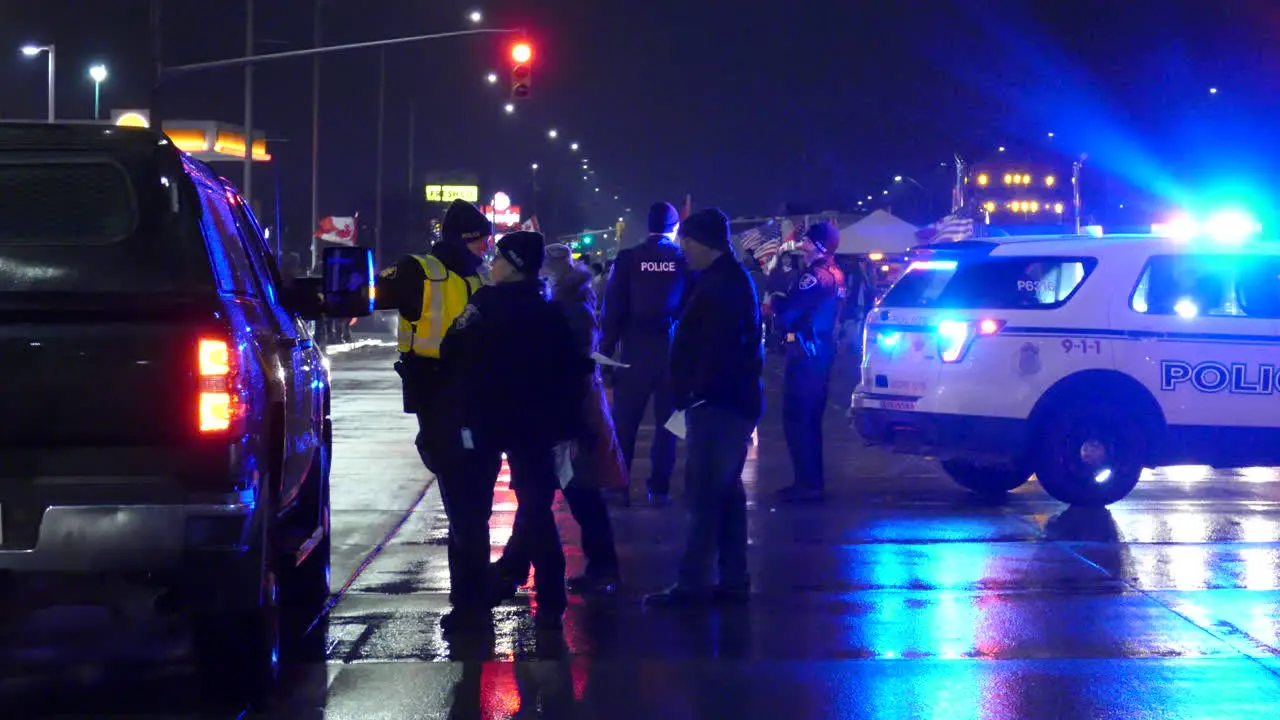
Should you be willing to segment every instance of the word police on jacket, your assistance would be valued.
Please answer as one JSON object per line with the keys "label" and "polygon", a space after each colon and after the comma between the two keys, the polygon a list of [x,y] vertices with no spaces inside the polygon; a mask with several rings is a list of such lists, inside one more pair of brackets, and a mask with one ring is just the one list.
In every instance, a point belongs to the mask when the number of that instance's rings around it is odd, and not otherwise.
{"label": "word police on jacket", "polygon": [[1203,393],[1217,393],[1225,391],[1233,394],[1256,395],[1280,394],[1280,374],[1275,366],[1263,364],[1253,367],[1244,363],[1226,363],[1215,361],[1207,361],[1194,364],[1179,360],[1163,360],[1161,364],[1161,390],[1174,391],[1181,385],[1189,383],[1196,391]]}
{"label": "word police on jacket", "polygon": [[640,266],[641,272],[676,272],[676,262],[641,262]]}

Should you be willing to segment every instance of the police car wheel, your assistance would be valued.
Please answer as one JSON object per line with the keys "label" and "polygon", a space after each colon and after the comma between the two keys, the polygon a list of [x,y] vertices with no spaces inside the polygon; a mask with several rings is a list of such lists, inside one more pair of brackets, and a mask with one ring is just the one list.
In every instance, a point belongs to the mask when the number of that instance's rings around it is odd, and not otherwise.
{"label": "police car wheel", "polygon": [[941,464],[944,470],[959,485],[981,496],[999,496],[1018,488],[1030,480],[1030,471],[1020,471],[1004,467],[981,466],[965,460],[944,460]]}
{"label": "police car wheel", "polygon": [[1139,481],[1146,457],[1147,445],[1142,419],[1124,407],[1103,403],[1091,403],[1086,406],[1070,407],[1050,418],[1039,435],[1042,444],[1035,465],[1036,475],[1045,491],[1056,500],[1077,506],[1100,507],[1119,501],[1129,494]]}

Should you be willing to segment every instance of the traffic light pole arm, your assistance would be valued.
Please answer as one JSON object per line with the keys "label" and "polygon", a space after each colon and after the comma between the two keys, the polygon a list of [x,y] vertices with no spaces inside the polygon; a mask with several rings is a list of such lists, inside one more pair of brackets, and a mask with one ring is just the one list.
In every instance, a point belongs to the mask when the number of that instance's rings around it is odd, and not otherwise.
{"label": "traffic light pole arm", "polygon": [[163,68],[164,73],[176,73],[247,65],[266,61],[309,56],[361,49],[374,48],[456,37],[489,34],[525,34],[525,28],[483,28],[388,39],[267,54],[263,54]]}

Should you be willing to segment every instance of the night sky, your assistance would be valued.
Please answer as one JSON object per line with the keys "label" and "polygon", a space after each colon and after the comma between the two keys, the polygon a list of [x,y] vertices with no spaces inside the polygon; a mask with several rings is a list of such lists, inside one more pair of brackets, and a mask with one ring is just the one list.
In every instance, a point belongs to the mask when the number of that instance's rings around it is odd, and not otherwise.
{"label": "night sky", "polygon": [[[333,44],[466,28],[470,10],[483,10],[487,27],[528,26],[536,51],[533,97],[505,116],[508,39],[493,36],[444,40],[389,50],[385,191],[409,196],[408,119],[410,101],[418,107],[417,172],[475,172],[488,190],[505,189],[528,204],[532,162],[540,163],[540,187],[584,204],[582,223],[596,228],[615,221],[624,208],[692,194],[696,205],[720,205],[732,215],[772,214],[786,202],[819,210],[852,208],[853,201],[886,188],[894,174],[908,175],[944,194],[953,152],[979,159],[998,145],[1046,145],[1073,157],[1086,150],[1097,172],[1167,195],[1191,192],[1210,175],[1235,182],[1274,183],[1277,175],[1280,8],[1265,0],[1208,0],[1029,2],[998,0],[747,3],[737,1],[442,0],[326,0],[324,42]],[[103,61],[113,74],[104,86],[103,108],[146,106],[149,82],[147,0],[0,0],[0,69],[0,119],[43,117],[45,65],[18,54],[24,43],[57,43],[59,115],[86,118],[93,112],[88,66]],[[377,51],[358,51],[325,58],[321,132],[321,215],[372,214],[376,139]],[[310,211],[310,60],[296,59],[261,65],[257,77],[258,126],[275,139],[283,208],[291,242],[304,242]],[[244,55],[243,3],[165,0],[164,57],[169,65]],[[169,78],[161,89],[160,110],[167,118],[243,121],[242,71],[220,70]],[[312,42],[312,0],[257,0],[259,53],[304,48]],[[567,143],[578,140],[598,176],[584,183]],[[483,80],[490,70],[504,78],[495,88]]]}

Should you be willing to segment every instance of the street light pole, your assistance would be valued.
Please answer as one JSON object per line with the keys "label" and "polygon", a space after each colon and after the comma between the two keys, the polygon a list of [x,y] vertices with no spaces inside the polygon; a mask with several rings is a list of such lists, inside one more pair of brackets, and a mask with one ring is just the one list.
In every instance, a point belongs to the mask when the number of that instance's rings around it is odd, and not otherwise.
{"label": "street light pole", "polygon": [[94,65],[89,70],[89,75],[94,83],[94,120],[100,120],[100,92],[101,84],[108,78],[108,71],[104,65]]}
{"label": "street light pole", "polygon": [[[251,62],[245,64],[245,91],[244,146],[243,183],[242,192],[247,205],[252,209],[252,180],[253,146],[254,142],[253,133],[254,116],[253,111],[253,94],[254,66]],[[246,0],[246,56],[252,56],[254,52],[254,0]]]}
{"label": "street light pole", "polygon": [[52,123],[56,122],[55,101],[56,75],[55,71],[56,53],[55,45],[51,44],[47,47],[48,57],[48,79],[47,122]]}
{"label": "street light pole", "polygon": [[22,54],[29,58],[37,57],[42,53],[48,53],[47,63],[48,71],[47,104],[47,123],[55,123],[55,47],[52,43],[46,46],[27,45],[21,48]]}
{"label": "street light pole", "polygon": [[376,173],[375,186],[374,258],[376,263],[381,262],[383,194],[384,157],[385,108],[386,78],[386,52],[384,48],[379,54],[379,75],[378,100]]}
{"label": "street light pole", "polygon": [[[320,101],[321,97],[320,80],[320,55],[314,55],[312,65],[312,116],[311,179],[311,217],[309,227],[314,228],[319,219],[318,197],[319,153],[320,142],[319,135]],[[313,44],[315,49],[320,49],[321,41],[323,0],[314,0]],[[318,268],[319,263],[318,242],[312,232],[312,269]]]}

